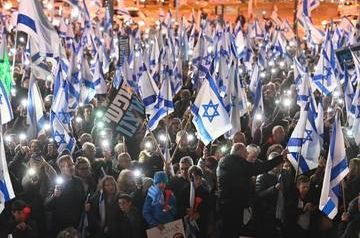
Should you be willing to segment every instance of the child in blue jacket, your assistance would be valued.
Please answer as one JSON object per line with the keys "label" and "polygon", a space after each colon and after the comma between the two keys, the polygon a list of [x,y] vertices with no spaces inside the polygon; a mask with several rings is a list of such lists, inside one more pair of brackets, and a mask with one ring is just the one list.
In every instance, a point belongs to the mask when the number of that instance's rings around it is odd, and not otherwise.
{"label": "child in blue jacket", "polygon": [[161,230],[164,228],[163,225],[170,222],[174,221],[176,217],[176,200],[171,190],[166,187],[168,181],[168,177],[164,171],[160,171],[155,173],[154,178],[154,185],[151,186],[148,191],[143,208],[143,215],[149,227],[157,227]]}

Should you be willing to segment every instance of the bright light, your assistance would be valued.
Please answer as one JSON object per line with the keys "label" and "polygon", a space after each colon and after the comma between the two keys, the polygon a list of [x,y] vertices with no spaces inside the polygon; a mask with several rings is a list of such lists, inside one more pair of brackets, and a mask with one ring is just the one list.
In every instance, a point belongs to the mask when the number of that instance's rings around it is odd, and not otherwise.
{"label": "bright light", "polygon": [[329,107],[327,110],[327,113],[329,113],[333,112],[333,108]]}
{"label": "bright light", "polygon": [[105,123],[101,121],[97,123],[97,127],[101,129],[106,125],[103,124]]}
{"label": "bright light", "polygon": [[103,112],[101,111],[97,111],[96,113],[96,117],[99,118],[103,117]]}
{"label": "bright light", "polygon": [[269,66],[274,66],[275,64],[273,60],[272,60],[269,62]]}
{"label": "bright light", "polygon": [[140,21],[139,20],[138,25],[141,27],[145,26],[145,22],[144,21]]}
{"label": "bright light", "polygon": [[28,106],[27,105],[27,99],[22,99],[21,101],[21,105],[24,107]]}
{"label": "bright light", "polygon": [[347,136],[349,137],[353,137],[353,133],[352,129],[348,128],[346,131]]}
{"label": "bright light", "polygon": [[337,101],[339,104],[343,104],[344,102],[345,101],[341,98],[337,99]]}
{"label": "bright light", "polygon": [[153,147],[151,142],[149,141],[147,141],[147,143],[146,141],[144,145],[146,149],[151,150],[152,148]]}
{"label": "bright light", "polygon": [[208,46],[207,51],[208,53],[212,53],[213,49],[213,47],[212,46]]}
{"label": "bright light", "polygon": [[266,15],[266,11],[262,11],[262,15]]}
{"label": "bright light", "polygon": [[27,137],[25,133],[20,133],[19,136],[20,141],[22,141],[26,140]]}
{"label": "bright light", "polygon": [[53,9],[53,5],[49,2],[46,7],[47,7],[48,10],[52,10]]}
{"label": "bright light", "polygon": [[80,13],[78,8],[77,7],[73,7],[75,8],[72,8],[71,13],[71,18],[78,18],[79,17],[79,13]]}
{"label": "bright light", "polygon": [[14,98],[16,95],[16,88],[11,88],[11,94]]}
{"label": "bright light", "polygon": [[224,153],[228,150],[227,149],[226,145],[222,145],[224,146],[221,146],[220,150],[223,154]]}
{"label": "bright light", "polygon": [[44,129],[48,131],[49,129],[50,131],[50,127],[51,128],[49,123],[45,123],[44,125]]}
{"label": "bright light", "polygon": [[255,120],[260,121],[263,119],[263,115],[260,113],[256,113],[255,116]]}
{"label": "bright light", "polygon": [[194,140],[195,138],[195,136],[191,133],[190,132],[187,136],[187,140],[190,142]]}
{"label": "bright light", "polygon": [[28,169],[27,173],[29,174],[27,175],[33,176],[37,173],[36,172],[34,168],[30,168],[31,169]]}
{"label": "bright light", "polygon": [[278,71],[277,70],[276,68],[272,68],[271,71],[272,74],[274,74]]}
{"label": "bright light", "polygon": [[79,107],[83,107],[84,105],[84,103],[80,102],[79,105]]}
{"label": "bright light", "polygon": [[166,135],[164,134],[160,134],[158,137],[158,138],[161,142],[165,142],[167,139]]}
{"label": "bright light", "polygon": [[64,179],[62,177],[58,176],[59,177],[56,177],[55,181],[56,185],[62,185],[64,183]]}
{"label": "bright light", "polygon": [[52,75],[50,74],[46,76],[46,80],[50,82],[52,81]]}
{"label": "bright light", "polygon": [[102,143],[102,147],[105,148],[109,148],[110,144],[108,140],[104,140]]}
{"label": "bright light", "polygon": [[78,123],[81,123],[82,122],[82,118],[80,117],[76,117],[75,121]]}
{"label": "bright light", "polygon": [[286,107],[290,107],[292,103],[291,99],[287,98],[285,98],[283,102],[283,105]]}
{"label": "bright light", "polygon": [[5,2],[4,5],[3,4],[5,10],[10,10],[12,7],[12,3],[10,2]]}
{"label": "bright light", "polygon": [[191,56],[193,54],[193,50],[189,49],[188,51],[188,55]]}
{"label": "bright light", "polygon": [[23,37],[19,37],[19,41],[22,43],[26,42],[25,41],[25,38]]}
{"label": "bright light", "polygon": [[337,98],[338,97],[340,97],[340,92],[338,91],[334,91],[333,96]]}
{"label": "bright light", "polygon": [[8,136],[4,136],[6,137],[4,138],[6,142],[11,142],[12,140],[11,136],[7,135]]}
{"label": "bright light", "polygon": [[275,104],[279,104],[280,102],[279,98],[278,100],[277,98],[275,101]]}
{"label": "bright light", "polygon": [[259,76],[262,78],[265,78],[266,77],[266,73],[265,72],[261,72]]}
{"label": "bright light", "polygon": [[133,171],[135,177],[140,177],[142,174],[141,170],[137,169]]}
{"label": "bright light", "polygon": [[280,67],[283,68],[285,67],[285,62],[284,61],[280,61],[279,64]]}
{"label": "bright light", "polygon": [[48,140],[50,143],[54,142],[53,138],[49,138]]}
{"label": "bright light", "polygon": [[101,130],[99,134],[101,135],[99,136],[106,136],[106,132],[107,131],[103,130],[102,131]]}

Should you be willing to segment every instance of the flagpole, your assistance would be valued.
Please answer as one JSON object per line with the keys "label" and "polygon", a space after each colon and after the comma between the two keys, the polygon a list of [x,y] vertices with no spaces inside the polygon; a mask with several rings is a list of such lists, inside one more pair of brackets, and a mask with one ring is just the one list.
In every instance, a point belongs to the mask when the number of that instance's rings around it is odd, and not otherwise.
{"label": "flagpole", "polygon": [[[14,79],[14,71],[16,58],[17,50],[17,34],[18,36],[17,24],[15,27],[15,36],[14,41],[15,39],[14,50],[13,59],[11,71],[11,78],[14,86],[15,84],[16,86],[16,83]],[[27,37],[29,37],[28,35]]]}

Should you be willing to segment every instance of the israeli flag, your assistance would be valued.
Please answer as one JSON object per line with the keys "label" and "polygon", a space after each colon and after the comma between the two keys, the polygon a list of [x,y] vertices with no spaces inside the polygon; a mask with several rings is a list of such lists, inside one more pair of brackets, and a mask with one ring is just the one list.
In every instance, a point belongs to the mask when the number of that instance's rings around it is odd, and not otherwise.
{"label": "israeli flag", "polygon": [[313,76],[312,81],[312,85],[326,96],[330,95],[334,91],[338,85],[338,82],[336,78],[336,58],[334,48],[331,39],[331,34],[329,29],[326,34],[326,39],[322,47],[320,57]]}
{"label": "israeli flag", "polygon": [[148,125],[149,129],[153,131],[154,130],[156,129],[161,119],[162,119],[174,111],[173,96],[174,95],[172,90],[170,78],[168,77],[167,77],[163,79],[159,93],[157,98],[157,102],[154,106],[154,110],[152,114],[149,118]]}
{"label": "israeli flag", "polygon": [[309,77],[307,69],[301,65],[301,64],[295,56],[294,63],[294,79],[297,92],[297,103],[300,107],[304,108],[309,100],[309,96],[308,94],[310,85],[309,84]]}
{"label": "israeli flag", "polygon": [[149,70],[146,69],[144,73],[142,75],[139,80],[139,89],[141,97],[145,107],[146,113],[146,114],[151,115],[154,113],[154,108],[157,103],[159,91],[158,87],[155,82],[149,71]]}
{"label": "israeli flag", "polygon": [[81,73],[81,77],[80,96],[80,103],[87,104],[94,98],[96,94],[96,90],[95,86],[96,86],[93,81],[93,75],[91,72],[89,64],[87,60],[85,58],[82,62]]}
{"label": "israeli flag", "polygon": [[355,135],[355,141],[358,146],[360,145],[360,139],[358,135],[360,134],[360,88],[359,84],[358,84],[353,102],[351,107],[352,125],[351,130],[353,135]]}
{"label": "israeli flag", "polygon": [[110,34],[110,30],[112,29],[112,21],[109,8],[107,6],[105,10],[104,25],[104,31],[108,34]]}
{"label": "israeli flag", "polygon": [[319,204],[319,208],[325,215],[331,219],[335,217],[338,212],[338,201],[341,194],[341,190],[340,186],[341,181],[345,178],[349,171],[346,155],[343,133],[342,131],[339,114],[337,113],[333,124],[333,128],[331,137],[328,156],[325,170],[321,195]]}
{"label": "israeli flag", "polygon": [[58,68],[54,85],[54,97],[52,107],[51,109],[50,122],[52,129],[52,135],[54,139],[58,144],[58,151],[60,154],[63,150],[68,149],[71,153],[74,151],[76,143],[75,139],[70,133],[72,115],[69,109],[69,88],[67,80],[63,78],[66,74],[63,70],[60,62]]}
{"label": "israeli flag", "polygon": [[318,159],[321,150],[319,133],[317,129],[316,116],[317,118],[316,105],[313,96],[308,89],[308,102],[305,107],[301,109],[300,113],[300,117],[296,126],[288,142],[288,149],[289,151],[288,158],[296,170],[299,166],[299,173],[304,173],[317,167],[318,165]]}
{"label": "israeli flag", "polygon": [[206,146],[212,141],[229,131],[232,127],[229,116],[227,112],[215,82],[211,76],[208,70],[204,67],[200,66],[200,70],[204,72],[207,78],[204,80],[193,105],[192,106],[193,122],[200,138]]}
{"label": "israeli flag", "polygon": [[247,110],[247,99],[244,85],[243,80],[240,76],[238,64],[235,64],[236,67],[231,67],[227,96],[230,100],[230,119],[232,126],[232,128],[227,135],[231,139],[236,132],[241,130],[240,118],[245,115],[248,111]]}
{"label": "israeli flag", "polygon": [[0,126],[9,122],[13,119],[13,114],[12,107],[10,103],[10,95],[6,93],[5,85],[4,85],[2,80],[0,80],[0,100],[1,118],[2,120]]}
{"label": "israeli flag", "polygon": [[[5,203],[9,201],[14,198],[15,198],[15,194],[13,189],[8,170],[8,167],[6,159],[6,155],[4,145],[4,139],[2,129],[0,129],[0,214],[1,214],[5,207]],[[2,124],[1,119],[0,117],[0,125]],[[0,115],[1,118],[3,116],[1,115]]]}
{"label": "israeli flag", "polygon": [[45,110],[43,102],[42,96],[38,87],[36,78],[32,73],[30,76],[27,105],[27,115],[26,122],[29,126],[28,135],[30,139],[37,138],[37,137],[43,126],[44,120],[44,112]]}
{"label": "israeli flag", "polygon": [[21,0],[19,4],[19,9],[17,19],[17,30],[25,32],[37,42],[39,48],[42,55],[50,55],[56,57],[60,55],[59,48],[61,42],[60,38],[57,32],[50,21],[49,21],[44,13],[43,9],[39,0]]}

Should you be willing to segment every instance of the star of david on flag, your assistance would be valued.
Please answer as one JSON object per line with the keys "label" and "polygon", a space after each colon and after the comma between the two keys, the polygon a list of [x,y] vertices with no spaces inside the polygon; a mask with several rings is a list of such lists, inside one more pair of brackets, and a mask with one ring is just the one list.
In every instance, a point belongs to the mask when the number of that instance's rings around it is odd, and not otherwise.
{"label": "star of david on flag", "polygon": [[202,106],[204,109],[205,110],[202,116],[203,117],[207,117],[210,122],[211,123],[216,116],[220,116],[219,112],[217,111],[218,109],[219,104],[214,104],[210,98],[210,100],[208,104],[203,104]]}
{"label": "star of david on flag", "polygon": [[227,132],[232,128],[230,120],[229,115],[223,102],[222,98],[219,93],[217,86],[214,80],[211,76],[207,68],[200,66],[199,70],[206,74],[206,79],[204,80],[193,105],[192,106],[193,122],[200,138],[206,146],[209,143]]}

